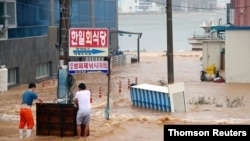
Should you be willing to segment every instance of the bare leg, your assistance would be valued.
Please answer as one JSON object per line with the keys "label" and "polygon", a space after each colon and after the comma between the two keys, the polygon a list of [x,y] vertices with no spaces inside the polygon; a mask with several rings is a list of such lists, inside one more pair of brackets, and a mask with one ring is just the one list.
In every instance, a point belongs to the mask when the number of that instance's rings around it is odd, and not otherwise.
{"label": "bare leg", "polygon": [[79,140],[81,136],[81,125],[77,125],[77,134]]}
{"label": "bare leg", "polygon": [[84,132],[84,138],[88,137],[89,129],[89,125],[85,125]]}

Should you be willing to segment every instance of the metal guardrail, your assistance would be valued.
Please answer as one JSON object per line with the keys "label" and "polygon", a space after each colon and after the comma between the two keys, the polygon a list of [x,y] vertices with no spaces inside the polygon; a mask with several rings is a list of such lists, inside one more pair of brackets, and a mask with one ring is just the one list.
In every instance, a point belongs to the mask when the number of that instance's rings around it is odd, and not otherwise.
{"label": "metal guardrail", "polygon": [[194,33],[192,38],[189,39],[205,40],[209,40],[210,38],[210,40],[219,39],[225,39],[225,32],[211,31],[210,33],[202,35],[197,35]]}
{"label": "metal guardrail", "polygon": [[133,59],[137,59],[137,56],[134,54],[123,54],[119,55],[114,55],[112,58],[112,66],[121,66],[127,64],[134,63],[133,60]]}
{"label": "metal guardrail", "polygon": [[112,62],[112,66],[119,66],[127,64],[126,63],[126,56],[124,55],[117,55],[113,56],[112,60],[113,58]]}

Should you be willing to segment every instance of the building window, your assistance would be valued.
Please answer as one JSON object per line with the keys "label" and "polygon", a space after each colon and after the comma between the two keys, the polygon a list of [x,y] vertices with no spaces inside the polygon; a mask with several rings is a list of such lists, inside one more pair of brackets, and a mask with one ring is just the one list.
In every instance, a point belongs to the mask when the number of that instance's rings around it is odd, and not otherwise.
{"label": "building window", "polygon": [[5,22],[3,18],[1,17],[5,16],[8,16],[8,27],[16,27],[16,1],[14,0],[0,0],[0,25],[2,26],[4,23]]}
{"label": "building window", "polygon": [[51,68],[51,63],[49,62],[45,63],[43,63],[38,65],[36,68],[36,79],[39,79],[50,76]]}
{"label": "building window", "polygon": [[17,77],[18,69],[16,68],[12,68],[8,69],[8,85],[12,85],[17,84]]}
{"label": "building window", "polygon": [[47,24],[49,21],[49,16],[47,16],[51,14],[50,13],[48,9],[50,6],[48,1],[40,1],[42,0],[38,1],[37,5],[36,16],[36,21],[40,24]]}
{"label": "building window", "polygon": [[0,24],[3,25],[4,23],[4,22],[3,18],[1,18],[4,14],[5,9],[4,8],[4,3],[0,1]]}

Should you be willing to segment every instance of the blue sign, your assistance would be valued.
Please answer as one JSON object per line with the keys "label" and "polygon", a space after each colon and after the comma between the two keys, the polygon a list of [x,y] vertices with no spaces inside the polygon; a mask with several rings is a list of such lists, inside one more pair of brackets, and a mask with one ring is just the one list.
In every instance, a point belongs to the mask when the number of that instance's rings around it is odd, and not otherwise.
{"label": "blue sign", "polygon": [[74,50],[73,52],[75,55],[80,54],[78,55],[83,54],[90,54],[88,55],[94,54],[98,54],[104,52],[103,50],[91,49],[93,50],[81,50],[77,49],[79,50]]}

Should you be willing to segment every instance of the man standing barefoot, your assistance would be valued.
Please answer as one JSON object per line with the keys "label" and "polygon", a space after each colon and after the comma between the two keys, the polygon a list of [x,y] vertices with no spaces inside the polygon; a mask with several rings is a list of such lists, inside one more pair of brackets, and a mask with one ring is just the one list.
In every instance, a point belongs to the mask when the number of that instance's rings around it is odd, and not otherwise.
{"label": "man standing barefoot", "polygon": [[89,133],[89,129],[90,117],[91,112],[90,95],[90,91],[88,90],[86,90],[86,85],[84,83],[80,83],[78,86],[79,91],[76,92],[74,99],[74,102],[77,106],[78,104],[78,109],[76,118],[77,130],[77,135],[79,140],[81,136],[81,125],[84,124],[84,138],[88,138],[87,137]]}

